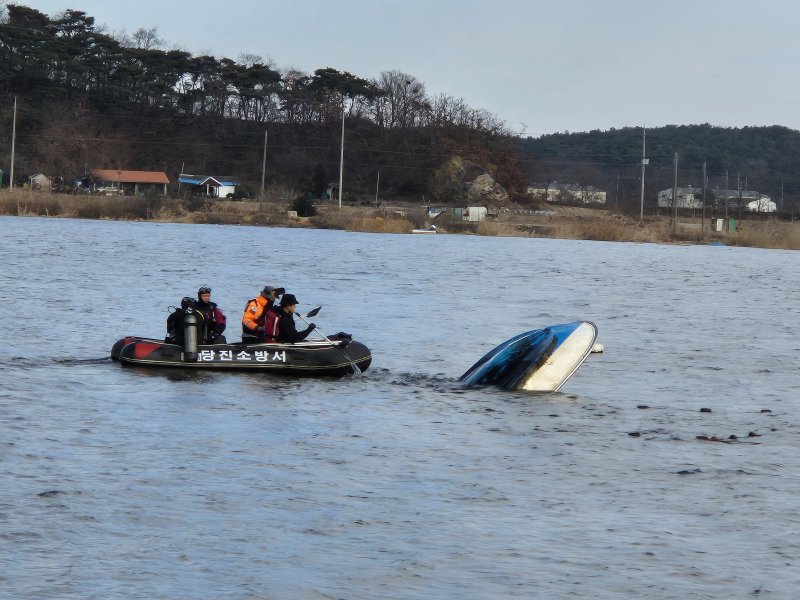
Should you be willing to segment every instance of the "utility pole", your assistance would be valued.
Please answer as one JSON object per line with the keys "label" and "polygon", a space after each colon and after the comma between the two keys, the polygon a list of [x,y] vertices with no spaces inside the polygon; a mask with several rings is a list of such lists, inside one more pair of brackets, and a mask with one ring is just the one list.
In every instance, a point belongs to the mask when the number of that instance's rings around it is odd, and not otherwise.
{"label": "utility pole", "polygon": [[375,203],[375,204],[377,208],[379,204],[378,197],[379,189],[380,175],[380,171],[378,171],[377,176],[376,188]]}
{"label": "utility pole", "polygon": [[15,149],[16,116],[17,112],[17,100],[16,95],[14,99],[13,116],[12,135],[11,152],[10,175],[10,190],[13,190],[14,186],[14,171]]}
{"label": "utility pole", "polygon": [[641,182],[640,205],[640,223],[643,223],[644,192],[645,184],[645,168],[649,161],[646,157],[646,128],[643,126],[642,141],[642,148],[641,171]]}
{"label": "utility pole", "polygon": [[678,202],[677,195],[677,187],[678,165],[678,154],[676,151],[674,154],[674,179],[673,183],[672,206],[672,215],[671,224],[673,233],[675,233],[677,229],[677,206]]}
{"label": "utility pole", "polygon": [[619,209],[619,190],[620,176],[618,171],[616,181],[615,202],[615,206],[618,211]]}
{"label": "utility pole", "polygon": [[261,188],[259,198],[259,212],[262,212],[263,208],[263,202],[265,190],[265,175],[266,161],[267,151],[268,133],[269,132],[265,131],[264,142],[264,149],[262,163],[262,169]]}
{"label": "utility pole", "polygon": [[342,116],[341,133],[340,156],[339,188],[338,206],[340,210],[342,206],[343,168],[344,140],[344,121],[345,117],[344,106],[344,100],[342,106]]}
{"label": "utility pole", "polygon": [[728,169],[725,172],[725,204],[724,217],[726,221],[726,225],[727,227],[728,211],[728,205],[729,195],[728,188],[729,190],[728,173]]}
{"label": "utility pole", "polygon": [[741,215],[742,193],[742,188],[740,178],[740,174],[737,173],[737,180],[738,202],[738,211],[737,218],[741,220]]}
{"label": "utility pole", "polygon": [[703,187],[702,196],[703,200],[701,222],[701,233],[704,233],[705,222],[706,200],[707,176],[707,165],[705,161],[703,164]]}
{"label": "utility pole", "polygon": [[781,179],[781,185],[780,206],[780,212],[783,213],[784,207],[784,181],[782,177]]}

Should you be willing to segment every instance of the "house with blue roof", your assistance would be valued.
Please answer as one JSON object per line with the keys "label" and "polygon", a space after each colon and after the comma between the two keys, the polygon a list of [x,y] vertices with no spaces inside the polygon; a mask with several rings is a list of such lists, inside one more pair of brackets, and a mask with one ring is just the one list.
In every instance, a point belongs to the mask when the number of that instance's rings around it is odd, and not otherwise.
{"label": "house with blue roof", "polygon": [[234,178],[229,176],[196,175],[180,173],[178,181],[180,188],[186,187],[196,193],[204,195],[208,197],[223,198],[231,198],[235,196],[236,188],[240,183]]}

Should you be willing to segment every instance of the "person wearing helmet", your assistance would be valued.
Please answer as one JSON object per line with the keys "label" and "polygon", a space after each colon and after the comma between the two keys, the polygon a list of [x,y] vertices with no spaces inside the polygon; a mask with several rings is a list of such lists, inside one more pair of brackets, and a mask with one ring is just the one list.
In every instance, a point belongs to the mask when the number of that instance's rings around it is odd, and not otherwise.
{"label": "person wearing helmet", "polygon": [[211,302],[211,288],[207,286],[201,286],[198,291],[198,299],[194,307],[202,318],[199,343],[202,344],[224,344],[228,342],[223,334],[226,327],[226,318],[222,312],[215,303]]}
{"label": "person wearing helmet", "polygon": [[267,285],[263,289],[258,297],[249,300],[245,308],[242,319],[242,342],[260,342],[264,340],[265,320],[268,313],[278,298],[285,293],[285,288],[277,288]]}

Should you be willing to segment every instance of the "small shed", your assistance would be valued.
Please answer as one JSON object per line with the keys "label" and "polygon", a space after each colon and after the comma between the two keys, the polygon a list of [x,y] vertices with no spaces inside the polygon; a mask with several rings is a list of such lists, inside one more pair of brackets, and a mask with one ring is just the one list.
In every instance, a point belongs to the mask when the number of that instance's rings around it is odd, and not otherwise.
{"label": "small shed", "polygon": [[41,173],[39,173],[30,177],[29,178],[29,186],[31,190],[46,191],[52,191],[52,182],[51,178]]}
{"label": "small shed", "polygon": [[208,197],[225,198],[234,197],[236,192],[236,188],[241,183],[231,176],[209,175],[196,175],[180,173],[178,180],[178,184],[186,186]]}
{"label": "small shed", "polygon": [[464,220],[471,221],[483,221],[486,219],[487,211],[487,207],[477,206],[470,207],[466,207],[464,214]]}

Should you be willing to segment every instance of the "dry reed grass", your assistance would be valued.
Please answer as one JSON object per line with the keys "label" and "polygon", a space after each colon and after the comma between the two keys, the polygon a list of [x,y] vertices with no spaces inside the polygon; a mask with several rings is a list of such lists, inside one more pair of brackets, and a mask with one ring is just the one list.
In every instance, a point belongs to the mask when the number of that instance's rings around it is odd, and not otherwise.
{"label": "dry reed grass", "polygon": [[349,207],[337,211],[325,210],[311,220],[315,227],[360,232],[389,233],[410,233],[414,226],[407,218],[395,216],[387,217],[376,214],[374,210],[365,210]]}
{"label": "dry reed grass", "polygon": [[506,224],[490,221],[483,221],[478,223],[475,233],[482,236],[512,236],[510,235],[518,236],[519,232],[514,232],[514,229]]}
{"label": "dry reed grass", "polygon": [[[0,214],[27,216],[72,217],[92,219],[135,220],[151,220],[163,222],[234,224],[280,227],[312,227],[376,233],[410,233],[413,229],[427,225],[424,213],[418,209],[409,209],[401,212],[362,207],[320,206],[318,215],[309,219],[288,217],[286,206],[282,203],[245,201],[181,199],[59,195],[25,190],[0,191]],[[715,240],[731,245],[781,249],[800,249],[800,224],[769,219],[765,221],[751,220],[740,221],[740,230],[734,233],[711,232],[708,228],[701,229],[699,222],[681,222],[676,232],[670,230],[668,219],[647,218],[642,225],[637,220],[613,214],[599,218],[575,217],[556,217],[542,222],[513,220],[508,222],[491,221],[437,223],[440,232],[474,234],[488,236],[514,236],[533,235],[571,239],[665,243],[704,243]]]}
{"label": "dry reed grass", "polygon": [[730,241],[726,236],[725,243],[731,245],[780,249],[800,249],[800,226],[795,223],[782,222],[775,219],[771,219],[764,221],[750,221],[740,222],[740,230],[730,237]]}
{"label": "dry reed grass", "polygon": [[570,239],[581,239],[599,241],[626,241],[652,243],[664,243],[670,241],[669,231],[665,225],[659,221],[641,224],[634,220],[622,218],[611,218],[607,219],[581,219],[559,223],[556,229],[555,237]]}

